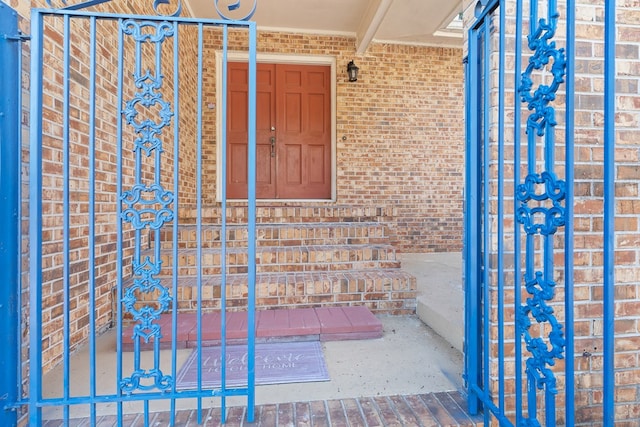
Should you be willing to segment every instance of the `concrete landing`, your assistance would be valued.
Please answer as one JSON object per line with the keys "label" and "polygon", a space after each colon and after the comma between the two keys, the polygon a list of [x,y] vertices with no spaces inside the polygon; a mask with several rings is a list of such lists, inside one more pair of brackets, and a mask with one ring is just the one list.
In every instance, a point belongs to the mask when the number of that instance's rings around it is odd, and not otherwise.
{"label": "concrete landing", "polygon": [[418,295],[416,313],[420,319],[459,351],[462,352],[464,336],[464,295],[462,283],[462,257],[460,253],[404,253],[400,255],[402,270],[416,277]]}
{"label": "concrete landing", "polygon": [[[462,373],[462,355],[415,316],[401,316],[377,315],[383,326],[382,338],[344,341],[326,341],[321,343],[331,380],[321,382],[266,385],[256,387],[256,405],[306,401],[325,401],[366,397],[405,396],[463,390]],[[116,369],[121,362],[124,377],[130,376],[137,362],[133,352],[124,352],[121,356],[116,353],[117,338],[115,330],[109,330],[97,338],[95,359],[97,395],[111,395],[117,393],[120,383]],[[69,377],[66,381],[63,363],[57,366],[43,378],[43,397],[48,398],[61,398],[65,381],[72,385],[71,392],[75,396],[88,396],[92,391],[86,379],[92,371],[88,345],[71,354]],[[160,350],[158,369],[169,375],[176,375],[174,369],[179,369],[192,353],[192,349],[179,349],[176,353],[176,367],[172,367],[173,356],[170,350]],[[98,416],[111,416],[117,413],[117,402],[110,401],[97,405]],[[61,419],[63,415],[63,406],[43,408],[43,416],[46,420]],[[71,405],[70,418],[83,418],[89,415],[90,405]],[[160,412],[169,410],[169,401],[161,399],[149,402],[149,411]],[[124,414],[140,414],[145,410],[142,404],[129,402],[124,405]],[[141,352],[138,358],[143,367],[154,366],[154,352]],[[177,399],[176,410],[195,409],[197,401],[190,399]],[[220,407],[220,397],[203,398],[203,408]],[[228,406],[246,406],[246,398],[233,396],[227,399]],[[454,423],[442,423],[447,426],[458,425]]]}
{"label": "concrete landing", "polygon": [[[373,315],[366,306],[350,306],[348,307],[332,307],[264,310],[256,311],[256,340],[261,341],[292,340],[316,340],[325,341],[382,338],[383,329],[381,321]],[[177,317],[177,348],[194,348],[198,340],[197,313],[180,313]],[[201,339],[204,346],[220,345],[222,316],[220,312],[202,314],[201,327]],[[228,312],[225,319],[227,343],[242,342],[247,339],[247,312]],[[173,335],[171,314],[164,314],[157,323],[160,327],[163,335],[161,339],[161,348],[170,348]],[[133,348],[132,334],[135,323],[123,329],[122,335],[123,350],[130,352]],[[151,344],[143,344],[142,350],[152,348]]]}

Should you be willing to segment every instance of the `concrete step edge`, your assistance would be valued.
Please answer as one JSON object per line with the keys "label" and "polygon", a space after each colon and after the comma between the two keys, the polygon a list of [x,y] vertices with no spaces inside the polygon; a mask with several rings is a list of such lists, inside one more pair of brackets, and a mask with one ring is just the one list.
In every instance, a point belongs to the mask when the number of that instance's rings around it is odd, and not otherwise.
{"label": "concrete step edge", "polygon": [[425,296],[418,296],[417,299],[416,313],[421,320],[461,353],[463,349],[464,333],[464,318],[457,319],[455,313],[448,312],[439,305]]}

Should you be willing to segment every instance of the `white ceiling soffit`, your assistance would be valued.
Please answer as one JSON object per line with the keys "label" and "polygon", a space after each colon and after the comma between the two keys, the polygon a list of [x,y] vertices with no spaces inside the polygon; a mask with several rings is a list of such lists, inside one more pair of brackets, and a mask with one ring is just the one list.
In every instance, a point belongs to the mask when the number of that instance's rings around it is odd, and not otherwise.
{"label": "white ceiling soffit", "polygon": [[239,0],[184,0],[193,17],[215,19],[220,18],[214,5],[216,1],[220,10],[231,18],[243,17],[253,8],[254,2],[257,2],[256,12],[252,18],[257,24],[258,30],[343,35],[356,38],[356,49],[358,53],[364,53],[371,42],[462,47],[462,27],[455,24],[455,19],[462,10],[462,0],[240,0],[240,7],[233,11],[228,11],[227,6]]}

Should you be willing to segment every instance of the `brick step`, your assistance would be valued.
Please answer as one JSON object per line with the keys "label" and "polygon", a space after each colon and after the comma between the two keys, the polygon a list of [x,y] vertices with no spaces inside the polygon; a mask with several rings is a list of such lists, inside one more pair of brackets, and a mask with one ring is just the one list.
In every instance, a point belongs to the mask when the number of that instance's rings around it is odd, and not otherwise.
{"label": "brick step", "polygon": [[[256,211],[256,223],[268,223],[283,224],[329,222],[381,222],[398,216],[397,208],[391,206],[377,207],[367,207],[348,205],[319,205],[315,206],[257,206]],[[227,224],[243,224],[247,222],[248,216],[248,210],[246,206],[241,204],[231,204],[226,209]],[[209,206],[201,208],[201,217],[204,224],[220,224],[223,210],[220,206]],[[198,211],[196,207],[182,205],[179,214],[179,224],[195,223],[198,216]]]}
{"label": "brick step", "polygon": [[[339,222],[320,222],[316,223],[274,224],[258,224],[256,228],[257,246],[308,246],[331,245],[371,244],[379,244],[388,242],[384,225],[376,222],[357,222],[353,223]],[[190,249],[199,247],[206,248],[221,247],[221,225],[201,225],[200,242],[198,242],[198,230],[195,224],[186,224],[178,226],[178,247]],[[232,224],[227,226],[226,235],[226,247],[246,247],[248,239],[248,232],[245,225]],[[167,225],[160,233],[161,248],[166,249],[173,247],[173,227]]]}
{"label": "brick step", "polygon": [[[395,249],[390,245],[378,244],[374,245],[334,245],[271,247],[256,247],[256,267],[258,272],[324,271],[374,269],[400,268],[400,262],[396,257]],[[220,274],[222,253],[220,248],[202,249],[199,258],[197,249],[178,249],[177,254],[178,272],[179,276],[188,275],[197,275],[199,267],[204,275]],[[246,248],[236,247],[226,248],[227,273],[246,273],[248,256]],[[162,263],[162,272],[168,272],[173,268],[175,256],[172,250],[162,250],[160,256]]]}
{"label": "brick step", "polygon": [[[298,272],[278,273],[263,273],[257,274],[254,288],[256,293],[256,306],[261,309],[277,307],[281,308],[353,305],[364,305],[375,312],[399,314],[409,314],[415,312],[416,302],[416,278],[400,269],[372,269],[370,270]],[[200,287],[196,276],[180,276],[177,281],[177,295],[179,312],[194,312],[198,306],[198,292],[200,288],[201,307],[207,311],[218,310],[221,306],[221,283],[222,279],[220,275],[202,276]],[[226,308],[240,310],[246,308],[247,304],[248,287],[246,274],[228,274],[226,278]],[[153,302],[159,297],[157,293],[135,292],[140,305],[156,306]],[[173,285],[172,277],[159,276],[160,284],[171,289]],[[126,289],[132,285],[132,280],[123,283]],[[124,318],[130,318],[130,314],[126,313]]]}
{"label": "brick step", "polygon": [[[281,309],[256,311],[256,341],[293,340],[319,340],[324,341],[381,338],[383,333],[382,324],[365,306]],[[196,313],[179,313],[177,317],[176,338],[177,348],[189,348],[196,347],[198,342],[198,318]],[[247,342],[247,311],[242,311],[226,312],[226,343]],[[221,312],[217,311],[201,315],[201,340],[203,346],[212,346],[221,344]],[[160,326],[162,334],[160,342],[162,348],[170,347],[173,339],[172,316],[164,313],[156,323]],[[122,337],[123,349],[130,352],[133,348],[132,338],[134,325],[123,328]],[[153,343],[146,343],[140,338],[141,349],[152,348]]]}

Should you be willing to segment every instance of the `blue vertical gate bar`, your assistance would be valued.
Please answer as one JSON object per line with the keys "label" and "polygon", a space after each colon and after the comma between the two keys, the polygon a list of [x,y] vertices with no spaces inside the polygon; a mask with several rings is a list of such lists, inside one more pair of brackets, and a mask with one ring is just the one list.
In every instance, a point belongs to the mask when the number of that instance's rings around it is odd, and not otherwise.
{"label": "blue vertical gate bar", "polygon": [[[122,135],[123,121],[122,114],[117,114],[116,123],[116,196],[117,200],[121,200],[123,192],[123,185],[122,181],[123,171],[123,161],[121,153],[123,152],[123,133]],[[115,300],[117,300],[115,313],[116,319],[122,319],[124,314],[121,302],[123,295],[123,264],[121,256],[116,256],[116,293]],[[116,367],[116,382],[119,383],[123,377],[122,340],[117,338],[116,343],[116,352],[117,356]],[[117,90],[117,105],[122,107],[123,101],[123,90],[122,86],[119,82],[123,82],[124,70],[123,61],[119,61],[118,65],[117,76],[118,85]],[[123,250],[123,225],[121,220],[116,221],[116,250],[119,255]],[[120,30],[118,33],[118,45],[117,50],[119,59],[123,57],[124,47],[124,34]],[[117,411],[118,427],[123,427],[122,416],[123,418],[123,404],[121,400],[117,401]],[[123,327],[121,321],[116,321],[116,333],[117,337],[122,337]],[[122,203],[116,203],[116,215],[119,219],[122,214]],[[116,396],[118,399],[122,397],[122,391],[120,387],[116,387]],[[118,28],[121,28],[123,20],[122,18],[117,21]]]}
{"label": "blue vertical gate bar", "polygon": [[[253,422],[255,409],[255,302],[256,256],[256,104],[257,49],[255,41],[257,37],[255,23],[249,21],[248,26],[249,39],[248,76],[248,115],[247,119],[248,127],[247,178],[248,182],[247,195],[247,258],[248,262],[247,281],[248,292],[247,299],[247,399],[247,422]],[[221,194],[221,305],[222,309],[221,316],[222,339],[221,352],[221,359],[226,361],[226,299],[227,279],[226,275],[227,201],[226,185],[222,185],[220,190]],[[227,177],[227,153],[226,132],[227,114],[226,107],[228,103],[226,90],[222,90],[222,104],[225,108],[221,114],[221,156],[222,160],[221,171],[221,177]],[[228,78],[228,39],[229,35],[228,26],[223,26],[223,42],[221,70],[222,87],[226,89]],[[222,393],[222,423],[226,419],[226,373],[223,369],[221,373]]]}
{"label": "blue vertical gate bar", "polygon": [[[180,221],[179,222],[180,190],[181,181],[180,178],[180,130],[180,75],[179,44],[180,34],[178,22],[173,22],[173,103],[174,107],[173,128],[173,146],[174,150],[173,155],[174,160],[173,173],[174,213],[172,232],[172,256],[174,260],[178,259],[178,246]],[[172,335],[171,348],[171,371],[175,377],[178,373],[177,354],[178,320],[178,308],[179,304],[178,293],[179,266],[177,262],[173,262],[172,293],[171,331]],[[175,380],[172,383],[172,394],[170,406],[170,425],[174,426],[175,422],[176,399],[175,395],[177,391],[177,384]],[[156,244],[160,243],[160,230],[158,230]],[[157,51],[157,55],[162,54]]]}
{"label": "blue vertical gate bar", "polygon": [[[202,189],[202,173],[203,169],[202,164],[203,147],[202,140],[202,128],[203,114],[202,109],[203,99],[202,95],[203,61],[203,26],[200,22],[198,25],[198,39],[197,78],[198,82],[197,87],[197,124],[196,143],[197,149],[196,154],[197,158],[196,165],[196,208],[197,212],[196,217],[196,270],[197,292],[197,308],[196,312],[197,320],[196,330],[197,372],[197,390],[200,394],[202,390],[202,274],[202,198],[203,194]],[[198,424],[202,424],[202,398],[198,396],[197,403],[197,420]]]}
{"label": "blue vertical gate bar", "polygon": [[[70,16],[66,14],[63,18],[63,90],[62,127],[63,173],[63,198],[62,202],[63,214],[62,218],[63,224],[63,269],[62,273],[63,289],[63,396],[66,401],[70,396],[70,266],[70,215],[69,211],[70,203],[69,159],[70,155],[69,124],[70,97],[69,80],[70,66],[69,62],[71,34],[70,29]],[[65,404],[63,410],[63,420],[64,424],[69,424],[69,405]]]}
{"label": "blue vertical gate bar", "polygon": [[[463,284],[468,280],[468,259],[469,255],[467,250],[468,240],[467,234],[470,230],[469,223],[469,215],[467,214],[469,207],[469,199],[468,195],[469,187],[469,176],[465,172],[465,182],[463,190],[463,237],[462,260],[462,270]],[[463,301],[464,319],[463,366],[462,378],[464,382],[464,386],[468,387],[469,383],[468,379],[469,365],[469,361],[466,356],[468,343],[467,338],[469,335],[469,322],[468,311],[469,305],[468,296],[468,292],[465,292]],[[464,100],[465,105],[469,105],[470,95],[469,81],[470,75],[469,57],[467,54],[463,59],[464,83],[465,81],[464,92]],[[464,129],[465,135],[469,135],[470,129],[470,109],[465,108]],[[465,166],[470,164],[469,148],[465,139]]]}
{"label": "blue vertical gate bar", "polygon": [[504,333],[505,325],[504,304],[505,272],[504,268],[505,246],[504,222],[505,218],[504,209],[505,192],[504,188],[505,178],[505,124],[502,118],[505,117],[505,96],[506,36],[506,8],[502,3],[499,12],[499,42],[498,91],[498,178],[497,201],[498,205],[497,214],[498,219],[497,242],[498,257],[497,264],[497,297],[498,359],[498,378],[499,384],[498,399],[499,417],[505,417],[505,362],[505,340]]}
{"label": "blue vertical gate bar", "polygon": [[[516,20],[515,27],[515,35],[514,88],[519,86],[520,82],[520,74],[519,72],[522,68],[522,43],[523,25],[522,0],[517,0],[515,7]],[[522,107],[520,102],[514,102],[514,165],[513,188],[517,187],[521,181],[520,165],[521,163],[521,125],[522,127],[521,111]],[[522,280],[522,275],[521,271],[522,265],[520,254],[522,249],[521,238],[521,227],[514,227],[514,309],[521,307],[521,292],[518,291]],[[522,392],[523,382],[521,369],[515,369],[515,423],[518,427],[523,421],[523,399]],[[515,366],[518,367],[522,366],[522,342],[520,338],[520,333],[517,327],[514,327],[514,344],[515,348],[514,355]],[[513,211],[517,212],[519,205],[518,199],[514,197]]]}
{"label": "blue vertical gate bar", "polygon": [[575,0],[567,0],[566,39],[567,64],[566,69],[565,152],[565,178],[567,183],[566,190],[566,210],[564,259],[565,265],[565,323],[566,327],[565,364],[565,425],[572,426],[575,422],[575,380],[573,376],[575,367],[574,350],[574,255],[574,171],[575,157],[574,153],[575,123],[574,111],[575,107],[575,59],[576,55],[575,42],[576,37],[575,28]]}
{"label": "blue vertical gate bar", "polygon": [[604,350],[603,373],[604,380],[603,405],[604,425],[614,425],[615,415],[615,363],[614,359],[615,351],[615,248],[615,146],[616,79],[616,0],[606,0],[605,5],[605,68],[604,77],[605,81],[604,106],[605,121],[604,126],[604,270],[604,326],[603,330],[604,338]]}
{"label": "blue vertical gate bar", "polygon": [[[473,116],[470,112],[470,108],[465,108],[465,133],[468,137],[465,140],[465,151],[464,204],[463,214],[464,220],[464,229],[462,254],[463,270],[463,277],[464,283],[469,283],[471,280],[472,269],[471,264],[472,259],[471,252],[471,211],[472,207],[471,196],[471,136],[471,120]],[[471,286],[466,286],[464,294],[464,345],[463,349],[464,359],[464,364],[462,376],[465,387],[470,391],[467,395],[467,407],[470,413],[477,414],[479,403],[472,386],[475,382],[471,376],[473,368],[472,364],[476,358],[470,358],[471,350],[471,322],[474,318],[471,314],[471,310],[474,306],[471,302]],[[465,105],[470,105],[471,95],[471,86],[469,83],[469,77],[471,72],[470,59],[471,53],[463,59],[465,88],[464,92],[465,100]]]}
{"label": "blue vertical gate bar", "polygon": [[256,96],[257,92],[257,31],[255,22],[250,22],[248,26],[249,38],[249,79],[248,90],[249,94],[248,105],[249,109],[248,122],[248,212],[248,330],[248,401],[247,405],[248,409],[247,422],[253,422],[255,410],[255,336],[256,332],[255,307],[256,265],[256,172],[257,162],[256,158],[257,108]]}
{"label": "blue vertical gate bar", "polygon": [[31,17],[31,35],[30,94],[30,135],[29,158],[29,280],[30,287],[29,298],[29,362],[30,366],[29,377],[29,422],[31,426],[42,426],[42,409],[38,404],[42,399],[42,324],[41,320],[42,304],[42,290],[40,285],[42,281],[42,146],[41,142],[42,126],[43,52],[43,25],[41,12],[37,10],[32,10]]}
{"label": "blue vertical gate bar", "polygon": [[3,231],[0,235],[0,270],[2,274],[0,283],[0,341],[8,346],[8,351],[0,351],[0,426],[14,426],[17,422],[16,410],[10,406],[17,400],[20,381],[18,373],[20,368],[19,355],[21,344],[19,335],[20,299],[20,275],[19,266],[21,254],[19,242],[20,219],[19,215],[21,175],[19,167],[21,146],[20,129],[21,51],[17,13],[0,1],[0,61],[3,65],[0,69],[0,223]]}
{"label": "blue vertical gate bar", "polygon": [[[227,198],[226,185],[221,185],[221,229],[220,233],[221,247],[221,332],[221,360],[226,360],[226,354],[227,350],[226,343],[226,296],[227,286],[226,267],[227,223],[226,217],[227,209]],[[222,137],[220,142],[222,155],[221,176],[226,178],[227,174],[227,136],[226,132],[227,128],[227,90],[222,91],[223,106],[221,124],[222,128],[221,131]],[[228,58],[228,27],[225,25],[223,29],[222,78],[222,87],[227,88],[228,80],[227,72],[228,68],[227,64]],[[221,388],[222,392],[221,401],[221,422],[224,423],[226,418],[226,369],[221,369]]]}

